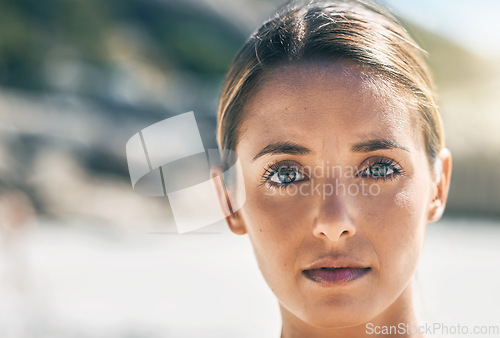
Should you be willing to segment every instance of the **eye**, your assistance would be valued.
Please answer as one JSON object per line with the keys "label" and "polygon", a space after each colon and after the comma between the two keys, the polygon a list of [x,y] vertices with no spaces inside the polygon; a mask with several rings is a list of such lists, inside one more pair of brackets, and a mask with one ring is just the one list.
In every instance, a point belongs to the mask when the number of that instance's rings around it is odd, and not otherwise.
{"label": "eye", "polygon": [[268,166],[265,170],[265,172],[262,176],[262,184],[267,184],[271,187],[281,187],[289,185],[293,183],[301,181],[307,179],[307,176],[301,172],[300,167],[292,163],[281,162],[279,163],[274,163]]}
{"label": "eye", "polygon": [[364,170],[366,176],[379,177],[384,177],[394,173],[394,169],[389,165],[385,164],[377,163],[365,169],[365,172]]}
{"label": "eye", "polygon": [[398,175],[403,175],[404,171],[398,162],[393,159],[386,158],[380,157],[373,157],[365,160],[364,168],[358,172],[356,176],[361,177],[372,178],[377,180],[382,179],[384,180],[388,178],[391,179]]}

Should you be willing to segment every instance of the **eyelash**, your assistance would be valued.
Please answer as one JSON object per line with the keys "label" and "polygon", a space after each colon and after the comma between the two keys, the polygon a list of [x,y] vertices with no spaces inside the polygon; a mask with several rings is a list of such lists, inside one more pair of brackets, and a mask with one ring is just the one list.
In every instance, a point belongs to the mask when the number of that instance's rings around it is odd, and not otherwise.
{"label": "eyelash", "polygon": [[[404,171],[399,162],[391,158],[380,157],[375,157],[367,158],[367,166],[363,169],[358,171],[355,176],[360,177],[370,178],[376,181],[380,179],[384,182],[388,179],[392,181],[395,176],[404,176],[406,172]],[[295,183],[309,179],[306,175],[298,170],[294,170],[305,177],[304,179],[287,183],[277,183],[271,181],[272,177],[279,172],[280,169],[284,168],[289,169],[293,169],[297,168],[297,165],[291,165],[284,162],[279,162],[275,161],[266,167],[259,186],[264,184],[268,186],[268,188],[287,188],[291,186]],[[376,165],[380,165],[388,167],[392,170],[391,174],[383,176],[376,176],[362,175],[363,172],[375,166]]]}
{"label": "eyelash", "polygon": [[[358,177],[364,177],[374,179],[377,181],[380,179],[385,182],[388,179],[392,181],[395,176],[403,176],[407,173],[403,169],[399,162],[394,159],[390,158],[380,157],[372,157],[367,159],[367,164],[366,168],[359,171],[356,175]],[[381,165],[391,167],[392,173],[388,175],[384,176],[375,176],[361,175],[361,173],[369,169],[374,167],[376,165]],[[371,161],[372,159],[373,163],[370,163]]]}
{"label": "eyelash", "polygon": [[[261,184],[258,186],[266,185],[270,188],[281,188],[279,189],[291,187],[294,183],[302,181],[308,179],[307,175],[297,170],[298,166],[293,164],[287,163],[286,161],[280,162],[275,161],[266,167],[261,179]],[[305,179],[288,183],[280,183],[272,182],[271,179],[274,175],[278,173],[281,168],[290,169],[297,169],[294,171],[299,173],[305,177]]]}

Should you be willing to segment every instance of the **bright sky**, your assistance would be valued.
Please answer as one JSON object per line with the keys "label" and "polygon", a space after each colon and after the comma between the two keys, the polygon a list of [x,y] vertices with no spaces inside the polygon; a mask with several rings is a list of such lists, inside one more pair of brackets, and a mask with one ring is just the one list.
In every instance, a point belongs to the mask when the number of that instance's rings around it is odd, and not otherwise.
{"label": "bright sky", "polygon": [[395,13],[405,17],[431,30],[451,39],[463,46],[487,57],[494,56],[500,56],[500,39],[498,36],[500,33],[500,0],[454,0],[379,0],[383,3],[387,4]]}

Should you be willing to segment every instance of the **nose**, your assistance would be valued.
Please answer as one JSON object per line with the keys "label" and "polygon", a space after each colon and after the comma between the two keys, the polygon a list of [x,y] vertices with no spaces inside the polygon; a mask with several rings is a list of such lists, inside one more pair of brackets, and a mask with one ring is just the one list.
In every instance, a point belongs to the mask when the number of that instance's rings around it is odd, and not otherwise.
{"label": "nose", "polygon": [[320,209],[314,221],[314,225],[313,234],[320,239],[327,239],[333,242],[338,242],[353,236],[356,232],[356,228],[352,220],[347,213],[346,206],[347,201],[338,196],[329,196],[322,200],[321,201]]}

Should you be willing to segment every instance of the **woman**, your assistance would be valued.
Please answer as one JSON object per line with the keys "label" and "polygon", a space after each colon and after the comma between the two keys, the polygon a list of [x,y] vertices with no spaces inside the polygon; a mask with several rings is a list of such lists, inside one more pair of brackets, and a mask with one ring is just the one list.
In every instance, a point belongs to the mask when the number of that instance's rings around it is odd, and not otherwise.
{"label": "woman", "polygon": [[[412,279],[422,247],[426,225],[439,219],[445,209],[451,173],[451,154],[445,147],[441,122],[429,71],[422,56],[421,50],[397,21],[383,8],[373,2],[353,1],[312,1],[288,4],[253,34],[237,55],[227,75],[219,102],[217,135],[220,149],[235,150],[241,163],[241,178],[217,187],[219,199],[231,206],[232,195],[244,188],[246,197],[244,205],[225,219],[234,234],[248,234],[261,272],[279,302],[282,319],[282,338],[309,337],[359,337],[376,333],[421,337],[413,328],[417,325],[412,299]],[[219,175],[226,169],[225,165],[212,168],[212,176]]]}

